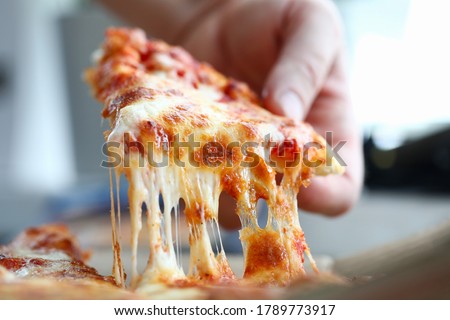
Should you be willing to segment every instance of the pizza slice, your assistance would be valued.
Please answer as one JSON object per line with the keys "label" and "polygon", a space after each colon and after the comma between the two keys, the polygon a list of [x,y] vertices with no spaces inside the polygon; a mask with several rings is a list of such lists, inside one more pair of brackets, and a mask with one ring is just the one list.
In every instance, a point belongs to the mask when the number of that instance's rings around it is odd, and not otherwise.
{"label": "pizza slice", "polygon": [[136,295],[117,286],[113,277],[100,275],[94,268],[86,265],[87,253],[82,251],[77,241],[65,225],[57,224],[52,224],[27,229],[8,245],[0,246],[0,298],[5,299],[137,299]]}
{"label": "pizza slice", "polygon": [[[117,177],[124,173],[129,182],[129,197],[132,228],[132,260],[131,279],[132,287],[143,290],[159,283],[185,287],[194,284],[247,283],[254,285],[285,285],[305,275],[304,260],[305,254],[315,266],[298,219],[297,195],[301,186],[307,186],[313,175],[341,174],[344,170],[334,158],[324,139],[308,124],[272,114],[263,108],[256,94],[243,83],[224,76],[205,63],[199,63],[183,49],[155,40],[147,40],[143,31],[137,29],[111,28],[106,33],[106,39],[101,48],[95,55],[96,64],[86,72],[86,78],[95,96],[104,106],[102,116],[110,120],[111,129],[106,133],[109,160],[106,165],[114,168]],[[240,237],[244,251],[245,271],[242,279],[237,279],[230,267],[221,243],[218,222],[219,197],[223,191],[237,200],[236,212],[241,222]],[[184,202],[186,219],[189,227],[190,265],[186,275],[180,264],[176,227],[179,213],[180,199]],[[142,212],[145,213],[150,253],[147,266],[142,273],[138,272],[136,260],[139,234],[143,227]],[[123,269],[120,260],[120,244],[116,222],[121,213],[114,214],[114,200],[112,214],[114,253],[114,275],[117,283],[124,284]],[[259,199],[265,199],[269,209],[267,225],[258,226],[256,204]],[[277,184],[276,174],[284,175]]]}

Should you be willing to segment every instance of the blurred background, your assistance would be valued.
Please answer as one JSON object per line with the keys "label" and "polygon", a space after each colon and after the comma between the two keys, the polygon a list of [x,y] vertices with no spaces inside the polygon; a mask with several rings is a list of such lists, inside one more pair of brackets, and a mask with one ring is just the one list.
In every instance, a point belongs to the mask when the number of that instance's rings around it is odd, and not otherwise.
{"label": "blurred background", "polygon": [[[450,219],[450,21],[449,2],[444,0],[336,0],[346,26],[348,61],[353,101],[365,138],[366,186],[359,204],[349,214],[333,219],[302,213],[301,222],[313,252],[336,258],[343,258],[410,237],[444,224]],[[90,65],[91,54],[102,41],[105,27],[122,23],[91,1],[71,0],[0,0],[0,243],[7,241],[24,227],[57,219],[75,219],[92,214],[108,222],[109,206],[108,171],[100,167],[103,132],[107,125],[100,119],[100,107],[92,98],[82,79],[83,70]],[[231,251],[235,247],[236,233],[225,233]]]}

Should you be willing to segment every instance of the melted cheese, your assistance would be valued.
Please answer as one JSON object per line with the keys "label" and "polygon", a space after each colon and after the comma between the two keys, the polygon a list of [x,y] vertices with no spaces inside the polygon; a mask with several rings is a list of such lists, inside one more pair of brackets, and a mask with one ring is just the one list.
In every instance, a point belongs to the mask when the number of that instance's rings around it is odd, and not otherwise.
{"label": "melted cheese", "polygon": [[2,266],[0,266],[0,282],[7,283],[13,281],[15,281],[17,278],[15,274]]}
{"label": "melted cheese", "polygon": [[[139,153],[132,153],[131,168],[122,168],[127,174],[130,184],[129,194],[132,229],[132,259],[131,282],[134,287],[161,282],[166,283],[186,279],[184,272],[181,267],[180,248],[175,251],[174,242],[179,241],[178,235],[172,235],[172,227],[173,221],[171,213],[175,211],[179,215],[178,200],[183,199],[188,206],[187,211],[191,210],[192,218],[189,224],[190,236],[190,263],[187,277],[191,279],[218,279],[224,276],[233,276],[229,273],[224,275],[218,271],[223,270],[231,270],[226,264],[226,259],[221,242],[219,254],[216,256],[211,246],[210,236],[207,229],[207,222],[214,222],[217,231],[217,226],[219,198],[221,191],[220,176],[209,171],[199,172],[196,167],[182,168],[175,166],[152,168],[147,165],[142,169],[135,165],[141,161]],[[142,208],[144,204],[146,208],[146,223],[148,234],[148,245],[150,249],[150,254],[147,265],[141,276],[137,272],[137,251],[139,234],[142,230]],[[159,205],[159,197],[160,193],[164,202],[164,209],[162,212]],[[205,211],[213,212],[212,216],[205,217]]]}
{"label": "melted cheese", "polygon": [[[207,224],[214,226],[209,230],[216,230],[220,241],[219,229],[217,225],[220,193],[225,189],[222,182],[223,168],[195,167],[190,165],[187,153],[180,159],[186,163],[186,167],[179,167],[172,162],[166,167],[152,167],[139,152],[130,152],[130,167],[121,167],[116,173],[124,172],[130,183],[129,195],[132,230],[132,238],[131,242],[132,258],[131,281],[133,287],[141,288],[159,283],[175,283],[185,280],[212,282],[235,278],[229,266],[221,242],[215,253],[211,245],[211,235],[208,231]],[[246,182],[237,198],[238,202],[237,213],[240,217],[243,227],[240,233],[244,249],[245,271],[244,277],[250,279],[258,284],[265,283],[286,284],[291,280],[305,274],[303,267],[303,253],[305,252],[315,268],[314,263],[305,242],[299,222],[296,201],[297,190],[293,189],[288,173],[279,187],[275,183],[275,174],[269,166],[263,166],[273,180],[266,188],[268,193],[269,216],[267,226],[260,228],[257,223],[256,205],[257,199],[251,184],[257,184],[260,177],[250,168],[233,168],[241,181]],[[178,223],[172,219],[172,212],[178,212],[180,198],[186,203],[186,212],[190,233],[190,261],[188,274],[186,276],[181,266],[178,234],[172,235],[172,225]],[[145,215],[150,253],[147,266],[142,274],[137,273],[138,238],[143,228],[143,218],[142,209],[145,204]],[[258,255],[253,254],[265,239],[263,234],[271,234],[269,241],[263,244],[269,247]],[[117,127],[110,136],[111,141],[118,140],[118,133],[123,134],[127,129]],[[159,200],[160,194],[164,202],[164,211],[160,209]],[[115,270],[119,270],[120,263],[115,261]],[[285,264],[281,266],[275,262],[281,260]],[[272,257],[262,256],[271,252]],[[212,237],[216,241],[216,231]],[[120,255],[116,251],[115,259]],[[293,173],[299,175],[298,169]],[[178,249],[175,251],[174,242]],[[141,108],[142,104],[135,106]]]}

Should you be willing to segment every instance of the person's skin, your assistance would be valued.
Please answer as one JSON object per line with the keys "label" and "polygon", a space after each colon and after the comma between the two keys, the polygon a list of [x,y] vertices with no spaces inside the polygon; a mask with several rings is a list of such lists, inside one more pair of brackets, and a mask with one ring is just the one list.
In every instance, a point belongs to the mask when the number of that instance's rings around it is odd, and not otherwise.
{"label": "person's skin", "polygon": [[[338,152],[347,164],[345,175],[339,176],[315,177],[308,188],[300,190],[298,205],[302,209],[331,216],[339,215],[349,210],[359,198],[362,182],[362,150],[360,134],[354,118],[349,98],[343,53],[343,34],[339,15],[331,1],[322,0],[110,0],[100,0],[120,16],[145,29],[148,33],[174,44],[183,46],[199,60],[208,62],[225,74],[246,82],[263,98],[266,108],[275,113],[311,123],[319,134],[324,136],[327,131],[332,132],[334,146],[341,140],[347,143]],[[221,223],[226,227],[235,227],[240,224],[236,215],[221,215]]]}

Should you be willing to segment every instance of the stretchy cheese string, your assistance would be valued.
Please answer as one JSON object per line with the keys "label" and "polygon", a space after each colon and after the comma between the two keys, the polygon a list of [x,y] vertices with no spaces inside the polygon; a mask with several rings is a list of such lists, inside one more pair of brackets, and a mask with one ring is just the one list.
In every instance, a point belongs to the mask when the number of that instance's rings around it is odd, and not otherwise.
{"label": "stretchy cheese string", "polygon": [[[116,216],[114,199],[114,194],[112,176],[112,169],[109,170],[110,186],[111,210],[110,216],[112,228],[112,246],[114,255],[113,260],[113,269],[112,273],[114,277],[116,282],[118,286],[124,287],[125,285],[123,267],[121,260],[120,253],[121,252],[120,248],[120,203],[118,200],[118,212],[119,232],[116,225]],[[119,198],[119,185],[116,179],[117,199]]]}
{"label": "stretchy cheese string", "polygon": [[[116,171],[114,171],[114,176],[116,183],[116,188],[117,216],[118,231],[118,235],[117,239],[119,244],[121,243],[122,234],[121,229],[121,210],[120,191],[120,175],[121,174]],[[123,268],[121,265],[121,270],[122,282],[124,281]]]}
{"label": "stretchy cheese string", "polygon": [[182,260],[181,262],[182,257],[181,246],[181,242],[179,233],[180,225],[180,218],[181,220],[180,213],[180,207],[179,202],[173,209],[175,221],[175,236],[176,254],[177,264],[180,269],[182,269]]}

